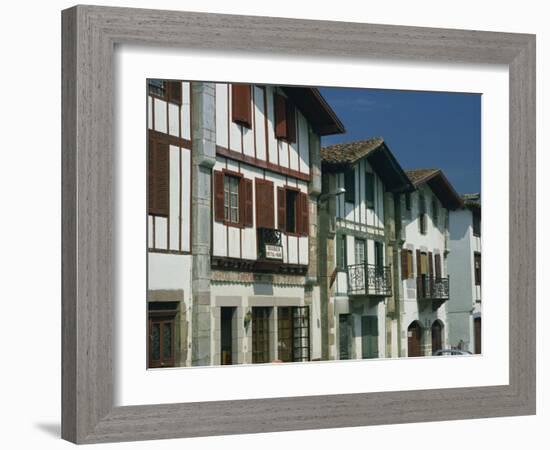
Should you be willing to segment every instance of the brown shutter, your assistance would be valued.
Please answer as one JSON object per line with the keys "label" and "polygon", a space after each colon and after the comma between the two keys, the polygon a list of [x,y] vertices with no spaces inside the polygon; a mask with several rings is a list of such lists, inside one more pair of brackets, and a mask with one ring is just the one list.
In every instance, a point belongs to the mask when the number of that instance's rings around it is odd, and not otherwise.
{"label": "brown shutter", "polygon": [[403,249],[401,253],[401,268],[402,272],[401,277],[402,279],[406,279],[409,277],[408,266],[408,258],[409,254],[408,250]]}
{"label": "brown shutter", "polygon": [[251,128],[252,121],[251,102],[251,84],[232,84],[232,120],[237,123],[247,127],[247,128]]}
{"label": "brown shutter", "polygon": [[154,194],[155,190],[156,171],[155,160],[156,144],[153,140],[149,139],[148,146],[148,155],[147,178],[148,184],[147,188],[148,214],[154,214],[156,210],[156,198]]}
{"label": "brown shutter", "polygon": [[259,228],[266,228],[273,229],[275,220],[274,207],[274,189],[273,182],[256,178],[256,226]]}
{"label": "brown shutter", "polygon": [[417,277],[417,298],[421,298],[422,289],[422,285],[421,258],[421,251],[417,249],[416,252],[416,261],[417,269],[416,273]]}
{"label": "brown shutter", "polygon": [[169,212],[169,147],[167,143],[160,142],[151,140],[149,145],[148,164],[148,190],[149,213],[154,215],[163,216],[168,216]]}
{"label": "brown shutter", "polygon": [[213,188],[214,196],[214,216],[216,221],[223,222],[225,218],[224,209],[224,176],[223,172],[219,171],[214,171],[214,190]]}
{"label": "brown shutter", "polygon": [[433,295],[434,289],[434,269],[433,256],[432,252],[428,252],[428,257],[429,275],[429,279],[430,293],[432,293]]}
{"label": "brown shutter", "polygon": [[300,218],[300,227],[298,230],[299,233],[304,236],[309,236],[309,202],[308,195],[304,193],[299,193],[300,204],[299,202],[300,208],[298,214]]}
{"label": "brown shutter", "polygon": [[279,139],[287,139],[287,120],[286,116],[287,112],[286,103],[286,99],[281,95],[275,94],[274,98],[275,108],[275,137]]}
{"label": "brown shutter", "polygon": [[253,197],[252,180],[244,178],[242,178],[240,182],[240,187],[243,195],[242,196],[243,201],[241,203],[244,209],[241,213],[242,222],[245,227],[253,227]]}
{"label": "brown shutter", "polygon": [[288,142],[295,143],[296,141],[296,112],[295,107],[292,103],[287,101],[287,138]]}
{"label": "brown shutter", "polygon": [[278,223],[278,229],[284,231],[286,228],[286,207],[285,188],[279,187],[277,189],[277,201]]}
{"label": "brown shutter", "polygon": [[435,257],[435,275],[436,279],[440,279],[442,275],[441,260],[441,256],[440,254],[436,254]]}
{"label": "brown shutter", "polygon": [[167,100],[170,102],[180,104],[182,103],[182,83],[179,81],[168,81],[166,85],[167,89]]}

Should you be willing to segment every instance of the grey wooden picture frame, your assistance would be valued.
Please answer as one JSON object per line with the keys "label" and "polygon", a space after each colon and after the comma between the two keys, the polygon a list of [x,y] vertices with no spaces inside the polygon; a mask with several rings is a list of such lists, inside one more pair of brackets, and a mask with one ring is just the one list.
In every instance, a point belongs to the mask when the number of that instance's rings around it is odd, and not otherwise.
{"label": "grey wooden picture frame", "polygon": [[[534,414],[536,409],[535,362],[535,35],[351,23],[88,6],[76,6],[62,12],[62,437],[76,443],[87,443],[282,431]],[[115,266],[113,255],[114,178],[113,55],[116,43],[221,50],[284,55],[312,55],[330,58],[389,58],[399,60],[504,64],[509,68],[510,205],[509,352],[509,385],[247,400],[114,407],[113,398],[113,325]]]}

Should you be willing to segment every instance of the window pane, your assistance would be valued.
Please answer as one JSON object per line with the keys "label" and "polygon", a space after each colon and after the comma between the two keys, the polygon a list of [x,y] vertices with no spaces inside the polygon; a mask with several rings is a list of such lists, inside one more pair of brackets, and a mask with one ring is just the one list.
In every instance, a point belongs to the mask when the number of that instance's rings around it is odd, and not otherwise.
{"label": "window pane", "polygon": [[160,323],[153,323],[151,333],[152,334],[151,339],[151,359],[155,361],[160,360]]}
{"label": "window pane", "polygon": [[165,322],[163,326],[163,359],[171,359],[172,355],[172,326],[171,322]]}

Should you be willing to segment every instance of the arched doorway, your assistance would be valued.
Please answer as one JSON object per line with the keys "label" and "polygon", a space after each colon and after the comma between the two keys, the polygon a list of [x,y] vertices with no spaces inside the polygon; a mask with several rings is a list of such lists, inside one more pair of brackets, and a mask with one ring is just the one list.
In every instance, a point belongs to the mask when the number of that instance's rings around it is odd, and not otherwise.
{"label": "arched doorway", "polygon": [[433,322],[431,328],[432,350],[432,354],[435,354],[435,352],[443,348],[443,324],[439,319]]}
{"label": "arched doorway", "polygon": [[422,328],[418,321],[413,321],[409,326],[407,331],[408,341],[408,357],[417,357],[422,356],[421,348]]}
{"label": "arched doorway", "polygon": [[474,353],[477,354],[481,354],[481,317],[478,317],[474,319]]}

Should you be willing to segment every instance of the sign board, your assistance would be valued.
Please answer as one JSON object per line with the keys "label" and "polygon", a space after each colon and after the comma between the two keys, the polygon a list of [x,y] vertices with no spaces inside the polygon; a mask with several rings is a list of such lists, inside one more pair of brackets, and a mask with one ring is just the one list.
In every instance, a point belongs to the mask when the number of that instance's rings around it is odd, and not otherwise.
{"label": "sign board", "polygon": [[282,260],[283,258],[282,246],[277,245],[265,244],[265,257],[269,259],[277,259]]}

